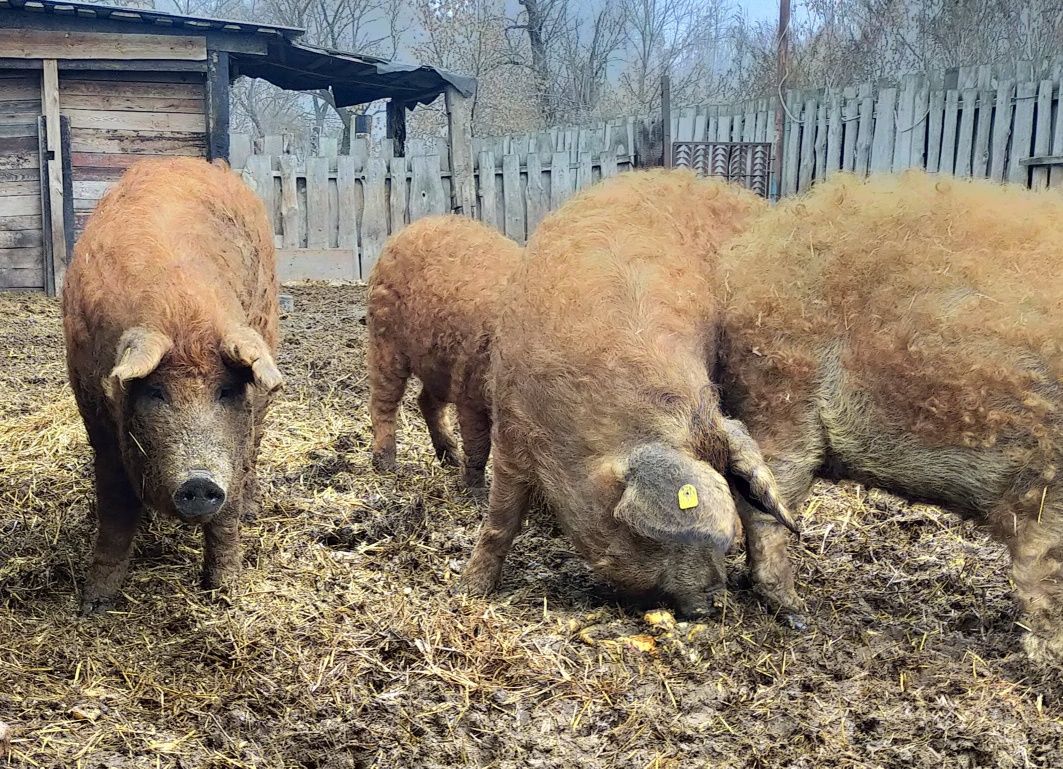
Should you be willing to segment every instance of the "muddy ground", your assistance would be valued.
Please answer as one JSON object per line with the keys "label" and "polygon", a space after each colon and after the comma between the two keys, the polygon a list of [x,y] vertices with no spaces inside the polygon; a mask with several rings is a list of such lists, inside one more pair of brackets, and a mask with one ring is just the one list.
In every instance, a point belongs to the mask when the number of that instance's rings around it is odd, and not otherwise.
{"label": "muddy ground", "polygon": [[297,308],[284,322],[283,366],[289,383],[275,409],[262,461],[263,512],[245,525],[245,579],[232,604],[219,603],[197,589],[200,543],[195,531],[168,520],[155,520],[141,533],[129,583],[115,612],[81,620],[75,612],[92,530],[90,456],[65,379],[57,304],[40,296],[0,294],[0,721],[10,726],[8,745],[0,738],[0,766],[219,769],[232,767],[815,767],[1063,767],[1063,686],[1057,673],[1031,668],[1021,654],[1004,549],[953,517],[852,486],[822,486],[801,515],[805,538],[792,548],[801,588],[810,602],[811,627],[803,635],[779,626],[741,585],[741,552],[731,558],[734,585],[714,622],[674,626],[619,603],[576,556],[545,513],[538,512],[518,540],[500,593],[488,600],[455,599],[449,592],[473,542],[483,509],[462,493],[458,474],[435,466],[419,416],[409,400],[401,422],[399,475],[377,476],[369,467],[362,288],[292,287]]}

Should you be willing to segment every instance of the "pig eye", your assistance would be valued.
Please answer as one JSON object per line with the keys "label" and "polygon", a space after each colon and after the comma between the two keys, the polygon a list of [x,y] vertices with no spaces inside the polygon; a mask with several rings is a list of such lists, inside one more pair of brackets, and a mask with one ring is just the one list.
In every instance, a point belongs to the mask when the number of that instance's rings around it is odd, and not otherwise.
{"label": "pig eye", "polygon": [[149,400],[159,402],[166,402],[166,394],[161,386],[148,384],[143,387],[143,397]]}
{"label": "pig eye", "polygon": [[232,400],[241,395],[243,388],[237,385],[224,385],[219,388],[217,396],[219,401]]}

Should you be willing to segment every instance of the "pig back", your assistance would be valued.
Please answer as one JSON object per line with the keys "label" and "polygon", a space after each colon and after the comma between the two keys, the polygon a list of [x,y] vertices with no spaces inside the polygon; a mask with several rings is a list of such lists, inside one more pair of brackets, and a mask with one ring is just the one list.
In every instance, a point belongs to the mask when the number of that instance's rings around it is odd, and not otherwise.
{"label": "pig back", "polygon": [[735,349],[733,376],[746,396],[742,418],[768,426],[789,420],[788,409],[840,374],[829,371],[833,359],[886,425],[931,447],[958,446],[1005,451],[1017,465],[1057,461],[1063,408],[1063,278],[1063,197],[990,183],[939,179],[920,172],[861,180],[843,175],[817,187],[807,195],[782,204],[724,250],[721,262],[729,342]]}
{"label": "pig back", "polygon": [[584,483],[596,459],[663,435],[682,443],[708,380],[704,357],[713,344],[716,307],[714,277],[718,247],[763,207],[759,200],[741,190],[680,172],[639,172],[610,179],[573,199],[542,222],[503,297],[492,370],[499,439],[519,466],[527,469],[559,508],[583,493]]}
{"label": "pig back", "polygon": [[387,340],[388,345],[408,360],[412,371],[441,399],[456,403],[470,387],[480,393],[486,373],[488,341],[493,332],[501,292],[520,259],[521,250],[516,243],[495,230],[467,217],[448,215],[421,218],[390,238],[369,279],[367,318],[371,336]]}
{"label": "pig back", "polygon": [[218,332],[235,324],[247,324],[260,333],[272,351],[276,349],[278,337],[277,285],[274,244],[268,216],[259,198],[226,166],[189,158],[149,159],[133,165],[99,203],[77,245],[63,290],[64,322],[72,374],[79,372],[96,381],[113,365],[117,341],[124,330],[142,324],[158,329],[177,341],[203,331]]}

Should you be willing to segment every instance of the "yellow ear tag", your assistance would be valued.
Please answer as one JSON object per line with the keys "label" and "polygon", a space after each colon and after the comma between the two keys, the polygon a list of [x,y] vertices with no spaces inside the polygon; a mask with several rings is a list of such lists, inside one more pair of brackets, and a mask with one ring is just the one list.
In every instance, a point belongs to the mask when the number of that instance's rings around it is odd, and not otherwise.
{"label": "yellow ear tag", "polygon": [[696,488],[691,484],[684,484],[678,491],[678,505],[681,510],[686,510],[694,508],[698,506],[699,502]]}

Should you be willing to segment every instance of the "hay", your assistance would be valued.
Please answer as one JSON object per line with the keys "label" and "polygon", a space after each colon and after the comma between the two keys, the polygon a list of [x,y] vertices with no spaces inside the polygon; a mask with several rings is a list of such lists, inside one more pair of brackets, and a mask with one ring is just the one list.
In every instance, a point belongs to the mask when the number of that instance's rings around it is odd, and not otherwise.
{"label": "hay", "polygon": [[90,537],[91,459],[63,374],[57,308],[50,300],[0,295],[0,342],[6,356],[0,380],[0,766],[131,768],[441,766],[636,767],[1063,766],[1060,681],[1029,669],[1019,651],[1003,549],[949,516],[852,487],[822,486],[802,520],[805,538],[794,562],[814,620],[811,632],[797,636],[772,622],[748,591],[736,589],[721,599],[718,621],[694,625],[620,606],[577,558],[546,516],[536,514],[514,550],[501,593],[489,600],[454,599],[449,590],[469,551],[483,511],[463,494],[458,476],[436,466],[415,408],[405,408],[398,477],[369,471],[361,288],[298,286],[281,359],[290,383],[276,409],[261,461],[262,510],[245,528],[245,574],[232,605],[216,603],[196,588],[201,546],[193,529],[156,519],[142,532],[123,600],[113,614],[77,619],[76,594]]}

